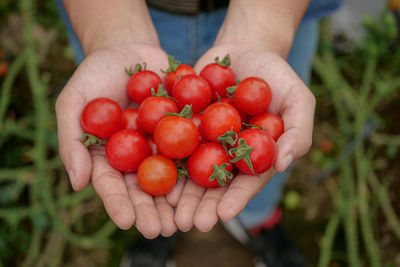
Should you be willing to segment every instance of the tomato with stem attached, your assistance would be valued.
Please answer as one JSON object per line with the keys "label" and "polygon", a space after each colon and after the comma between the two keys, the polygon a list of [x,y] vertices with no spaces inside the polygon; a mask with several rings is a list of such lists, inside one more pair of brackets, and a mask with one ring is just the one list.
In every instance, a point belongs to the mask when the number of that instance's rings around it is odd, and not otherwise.
{"label": "tomato with stem attached", "polygon": [[138,182],[139,185],[143,191],[153,196],[160,196],[168,194],[174,187],[176,183],[177,179],[177,169],[174,162],[170,159],[162,155],[158,154],[150,156],[143,160],[139,167],[137,172]]}
{"label": "tomato with stem attached", "polygon": [[255,174],[260,174],[270,169],[275,162],[277,154],[277,150],[275,142],[269,134],[265,131],[261,129],[254,129],[250,128],[245,130],[239,134],[237,143],[233,148],[229,150],[229,154],[234,158],[230,161],[243,173],[252,175]]}
{"label": "tomato with stem attached", "polygon": [[217,101],[218,96],[222,98],[227,96],[227,88],[236,84],[236,78],[234,73],[230,67],[231,61],[228,53],[221,62],[217,56],[215,59],[215,63],[211,63],[205,66],[201,71],[199,75],[207,81],[210,85],[212,92],[212,99]]}
{"label": "tomato with stem attached", "polygon": [[192,154],[188,160],[188,171],[191,178],[195,183],[203,187],[212,188],[210,187],[224,186],[228,180],[233,179],[232,170],[232,164],[230,164],[230,157],[226,153],[222,145],[212,142],[208,142],[200,145],[198,147]]}
{"label": "tomato with stem attached", "polygon": [[168,58],[169,64],[169,68],[165,71],[164,84],[165,88],[170,96],[171,95],[172,95],[173,86],[178,79],[186,75],[192,74],[196,74],[196,73],[192,67],[188,65],[183,64],[175,59],[174,57],[169,55]]}
{"label": "tomato with stem attached", "polygon": [[[181,116],[175,115],[171,115],[164,118],[158,123],[154,131],[154,139],[157,146],[159,152],[173,159],[182,159],[188,157],[194,150],[198,146],[199,140],[199,132],[196,126],[189,119],[185,118],[183,114],[186,112],[186,108],[181,112]],[[189,110],[190,108],[188,105],[187,107]]]}
{"label": "tomato with stem attached", "polygon": [[135,71],[134,73],[128,69],[127,72],[131,76],[128,81],[127,86],[127,93],[131,100],[139,104],[141,104],[144,100],[152,95],[151,90],[153,88],[157,88],[162,82],[161,78],[154,72],[150,70],[146,70],[146,64],[143,68],[140,64],[136,64]]}
{"label": "tomato with stem attached", "polygon": [[139,123],[147,133],[153,134],[156,126],[159,121],[164,117],[166,113],[174,113],[178,111],[178,108],[175,101],[163,95],[167,95],[165,91],[163,92],[161,87],[159,87],[159,93],[144,100],[139,107],[139,113],[138,117]]}
{"label": "tomato with stem attached", "polygon": [[221,103],[217,102],[210,105],[205,110],[202,115],[200,128],[205,137],[209,140],[217,142],[218,137],[224,134],[228,131],[233,130],[233,132],[238,133],[240,131],[242,124],[241,118],[239,113],[232,105],[225,103]]}

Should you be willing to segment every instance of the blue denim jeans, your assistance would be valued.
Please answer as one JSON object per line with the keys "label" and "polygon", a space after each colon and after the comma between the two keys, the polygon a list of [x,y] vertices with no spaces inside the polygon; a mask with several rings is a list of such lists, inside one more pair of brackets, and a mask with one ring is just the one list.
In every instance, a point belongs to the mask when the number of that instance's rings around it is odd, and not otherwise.
{"label": "blue denim jeans", "polygon": [[[158,33],[162,48],[169,54],[186,64],[193,65],[201,55],[207,51],[212,45],[225,16],[226,10],[222,9],[216,10],[210,13],[201,13],[196,16],[187,16],[168,13],[153,9],[150,9],[150,13]],[[256,225],[268,218],[271,213],[280,201],[285,182],[289,174],[290,168],[286,172],[276,174],[266,186],[251,200],[243,211],[238,216],[242,224],[248,228]],[[311,63],[316,47],[318,36],[318,23],[316,19],[309,19],[300,25],[287,61],[307,85],[309,83],[311,70]],[[75,53],[76,62],[79,64],[84,58],[84,54],[77,38],[73,30],[63,7],[61,0],[57,0],[61,15],[65,22],[70,39],[71,46]]]}

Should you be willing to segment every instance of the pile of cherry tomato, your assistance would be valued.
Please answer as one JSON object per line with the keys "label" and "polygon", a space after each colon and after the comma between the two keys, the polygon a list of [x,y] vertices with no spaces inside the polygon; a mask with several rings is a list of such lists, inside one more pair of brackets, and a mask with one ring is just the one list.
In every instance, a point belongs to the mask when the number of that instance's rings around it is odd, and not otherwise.
{"label": "pile of cherry tomato", "polygon": [[283,120],[278,116],[267,111],[272,99],[272,94],[269,85],[261,78],[250,76],[238,82],[230,66],[230,58],[228,54],[220,61],[217,56],[216,61],[205,66],[198,76],[192,67],[176,61],[169,55],[169,67],[165,74],[164,81],[154,72],[146,69],[146,65],[137,64],[134,72],[126,71],[130,76],[127,86],[127,95],[134,102],[139,104],[139,108],[122,110],[118,103],[108,98],[97,98],[87,104],[81,114],[81,125],[85,133],[81,141],[87,146],[105,144],[106,157],[110,165],[121,172],[137,172],[139,185],[146,192],[155,196],[164,195],[171,191],[180,177],[186,175],[200,186],[207,187],[225,186],[234,176],[234,172],[240,172],[251,175],[261,174],[271,168],[276,159],[277,151],[275,143],[284,130]]}

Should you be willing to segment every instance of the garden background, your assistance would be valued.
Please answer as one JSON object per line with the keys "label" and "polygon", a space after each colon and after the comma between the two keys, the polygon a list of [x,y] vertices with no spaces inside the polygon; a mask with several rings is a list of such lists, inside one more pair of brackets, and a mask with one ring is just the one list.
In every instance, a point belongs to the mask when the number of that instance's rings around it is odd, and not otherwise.
{"label": "garden background", "polygon": [[[400,30],[399,0],[377,2],[354,0],[349,2],[332,18],[323,19],[320,25],[320,44],[314,61],[311,88],[317,99],[313,145],[309,153],[298,161],[286,186],[282,203],[284,228],[308,258],[312,266],[400,266],[400,122]],[[0,266],[118,266],[125,249],[139,236],[134,228],[124,231],[117,229],[107,216],[100,201],[91,186],[80,192],[73,192],[58,154],[56,123],[54,108],[56,98],[75,68],[72,51],[69,45],[64,27],[52,0],[1,0],[0,5],[0,249]],[[236,241],[218,224],[211,232],[203,233],[193,230],[182,235],[176,254],[178,266],[251,266],[252,253]],[[361,5],[357,15],[351,16],[351,24],[344,33],[346,9]],[[375,16],[363,11],[369,4]]]}

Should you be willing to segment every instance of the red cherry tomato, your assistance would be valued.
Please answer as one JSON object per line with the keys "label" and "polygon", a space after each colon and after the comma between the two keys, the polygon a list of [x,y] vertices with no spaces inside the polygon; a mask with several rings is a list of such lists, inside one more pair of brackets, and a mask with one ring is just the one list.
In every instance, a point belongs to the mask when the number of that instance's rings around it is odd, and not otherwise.
{"label": "red cherry tomato", "polygon": [[169,116],[162,119],[157,125],[154,132],[154,139],[157,146],[159,152],[173,159],[182,159],[190,155],[194,150],[197,146],[199,141],[199,134],[198,130],[194,124],[188,119],[182,117],[176,116]]}
{"label": "red cherry tomato", "polygon": [[[224,97],[226,98],[222,98],[221,101],[222,103],[226,103],[231,105],[236,108],[234,103],[234,99],[230,97]],[[242,121],[243,122],[247,122],[248,120],[248,115],[247,115],[244,113],[238,110],[239,113],[241,117]]]}
{"label": "red cherry tomato", "polygon": [[234,94],[234,99],[235,107],[240,111],[246,114],[252,115],[256,115],[260,113],[265,112],[269,106],[272,98],[272,94],[271,90],[269,86],[263,79],[255,77],[248,77],[239,83]]}
{"label": "red cherry tomato", "polygon": [[140,126],[138,119],[139,111],[136,109],[127,109],[122,112],[121,128],[124,129],[129,129],[134,130],[136,131],[142,135],[146,135],[146,133],[144,129]]}
{"label": "red cherry tomato", "polygon": [[172,95],[176,100],[178,105],[179,109],[183,109],[187,105],[192,105],[192,112],[200,112],[208,106],[211,101],[211,90],[209,85],[206,80],[201,77],[194,74],[190,74],[183,77],[177,80],[173,88]]}
{"label": "red cherry tomato", "polygon": [[191,178],[195,183],[201,186],[210,188],[219,186],[219,182],[216,178],[211,181],[209,180],[214,171],[213,168],[214,164],[220,166],[225,163],[228,164],[224,169],[232,173],[232,166],[229,162],[230,158],[226,153],[222,145],[216,143],[210,142],[199,145],[197,148],[188,159],[188,171]]}
{"label": "red cherry tomato", "polygon": [[203,143],[207,140],[206,139],[203,134],[200,127],[201,123],[201,114],[195,113],[190,117],[190,119],[197,128],[199,132],[199,144]]}
{"label": "red cherry tomato", "polygon": [[173,86],[178,79],[178,77],[182,77],[186,75],[192,74],[196,74],[194,70],[191,66],[183,64],[180,64],[174,71],[168,72],[166,74],[164,78],[164,82],[165,88],[170,96],[171,95],[172,95]]}
{"label": "red cherry tomato", "polygon": [[178,110],[176,103],[171,99],[164,97],[153,96],[146,99],[142,103],[139,108],[139,114],[138,119],[140,124],[147,133],[153,134],[155,128],[157,124],[165,115],[165,113],[176,113]]}
{"label": "red cherry tomato", "polygon": [[117,132],[111,136],[106,144],[106,157],[111,166],[118,170],[122,172],[131,172],[136,171],[140,163],[149,155],[150,149],[145,139],[140,134],[133,130],[128,129],[124,129]]}
{"label": "red cherry tomato", "polygon": [[148,70],[139,70],[131,76],[127,84],[127,92],[131,100],[139,104],[141,104],[146,98],[151,96],[151,88],[157,89],[159,84],[162,84],[162,80],[155,72]]}
{"label": "red cherry tomato", "polygon": [[250,159],[255,173],[253,173],[244,159],[242,159],[236,162],[235,165],[241,172],[252,175],[253,174],[260,174],[268,170],[275,162],[277,154],[277,151],[275,143],[271,136],[265,131],[260,129],[247,129],[240,133],[238,137],[238,141],[234,148],[238,147],[241,138],[246,141],[247,146],[253,147],[253,151],[250,154]]}
{"label": "red cherry tomato", "polygon": [[159,196],[164,195],[168,193],[172,190],[176,183],[177,179],[177,168],[172,160],[162,155],[152,155],[143,160],[138,169],[137,176],[139,185],[143,191],[151,195],[155,196]]}
{"label": "red cherry tomato", "polygon": [[284,124],[282,118],[274,113],[266,112],[267,113],[260,114],[252,118],[249,123],[251,125],[262,127],[268,132],[275,141],[277,141],[284,131]]}
{"label": "red cherry tomato", "polygon": [[158,149],[156,145],[154,140],[154,136],[152,135],[150,135],[145,138],[149,146],[150,150],[150,155],[155,155],[159,153],[158,150]]}
{"label": "red cherry tomato", "polygon": [[113,100],[106,98],[97,98],[88,103],[83,110],[81,115],[80,122],[82,128],[85,132],[93,135],[102,139],[106,139],[121,128],[122,111],[119,105]]}
{"label": "red cherry tomato", "polygon": [[[229,68],[230,60],[228,56],[229,62],[227,61],[225,57],[220,64],[216,63],[211,63],[207,65],[201,70],[200,75],[202,77],[209,83],[212,91],[212,99],[215,100],[217,99],[218,95],[222,98],[227,96],[226,88],[232,86],[236,85],[236,79],[234,74],[231,68]],[[227,64],[224,61],[228,62]]]}
{"label": "red cherry tomato", "polygon": [[202,115],[200,128],[202,132],[207,139],[211,141],[217,141],[217,138],[233,128],[233,132],[239,133],[242,124],[240,114],[232,105],[224,103],[214,103],[209,106],[205,110]]}

